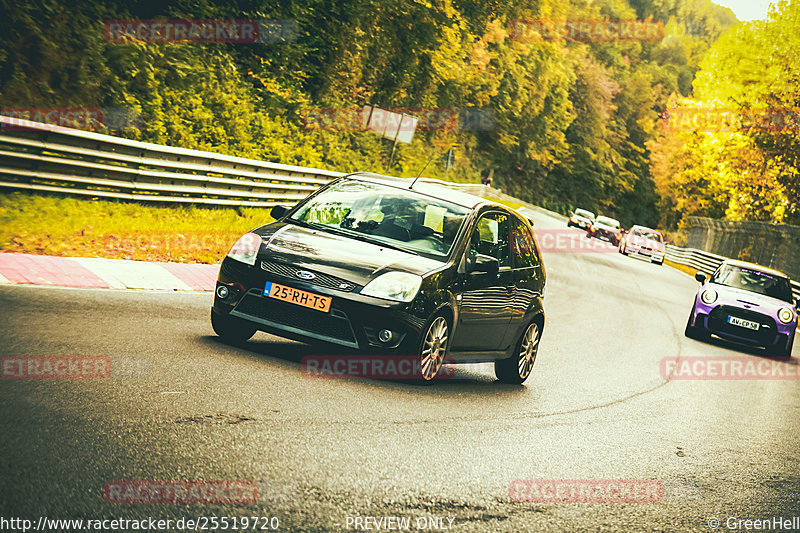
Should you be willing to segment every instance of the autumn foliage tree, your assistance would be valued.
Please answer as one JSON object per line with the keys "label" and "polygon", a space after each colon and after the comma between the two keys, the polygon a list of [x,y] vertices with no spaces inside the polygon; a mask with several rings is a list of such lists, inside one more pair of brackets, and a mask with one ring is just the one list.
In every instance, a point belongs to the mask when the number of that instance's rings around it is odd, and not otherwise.
{"label": "autumn foliage tree", "polygon": [[[686,214],[699,213],[747,217],[756,196],[775,218],[797,212],[790,193],[800,187],[794,173],[797,138],[751,135],[736,159],[729,153],[737,144],[718,152],[725,165],[706,159],[709,139],[664,132],[658,121],[671,99],[710,98],[728,82],[712,80],[714,69],[734,77],[737,49],[772,42],[772,53],[788,59],[781,63],[780,88],[766,89],[767,72],[757,73],[763,90],[746,105],[789,105],[796,92],[792,52],[798,28],[771,22],[724,34],[736,21],[731,12],[706,0],[501,1],[497,0],[308,0],[303,2],[258,0],[147,3],[39,0],[23,3],[0,0],[0,107],[95,107],[131,109],[139,119],[112,133],[149,141],[292,164],[351,170],[372,170],[406,176],[416,175],[426,164],[427,176],[475,182],[491,171],[496,185],[521,198],[562,211],[580,206],[617,217],[625,224],[676,224]],[[488,128],[418,130],[411,144],[400,146],[390,161],[391,143],[371,133],[354,129],[309,128],[303,114],[310,108],[357,108],[366,104],[386,108],[479,109],[491,118]],[[294,26],[293,37],[285,42],[233,43],[185,43],[111,42],[104,37],[104,22],[117,19],[242,19],[288,21]],[[648,41],[612,41],[528,40],[515,38],[514,23],[534,19],[565,20],[656,20],[664,24],[664,38]],[[797,17],[794,5],[779,4],[775,19]],[[762,181],[745,180],[742,168]],[[711,179],[724,165],[726,178]]]}

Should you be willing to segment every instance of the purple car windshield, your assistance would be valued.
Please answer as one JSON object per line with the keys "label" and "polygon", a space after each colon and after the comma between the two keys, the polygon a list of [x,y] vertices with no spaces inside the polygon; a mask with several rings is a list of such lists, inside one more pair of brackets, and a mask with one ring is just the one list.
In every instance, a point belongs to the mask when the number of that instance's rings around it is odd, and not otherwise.
{"label": "purple car windshield", "polygon": [[722,285],[757,293],[792,303],[793,302],[792,295],[791,286],[787,278],[768,274],[760,271],[733,265],[726,265],[718,271],[711,280],[711,282]]}

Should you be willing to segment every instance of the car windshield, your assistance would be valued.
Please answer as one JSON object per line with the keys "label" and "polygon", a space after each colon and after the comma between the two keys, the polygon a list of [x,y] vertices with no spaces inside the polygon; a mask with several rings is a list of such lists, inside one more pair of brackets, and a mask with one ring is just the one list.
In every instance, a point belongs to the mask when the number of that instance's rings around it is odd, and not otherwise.
{"label": "car windshield", "polygon": [[618,221],[607,217],[601,216],[597,218],[597,223],[600,224],[611,227],[615,228],[619,228],[620,225]]}
{"label": "car windshield", "polygon": [[760,271],[734,265],[725,265],[714,276],[711,281],[718,284],[749,291],[768,296],[789,302],[793,302],[790,282],[787,278],[765,273]]}
{"label": "car windshield", "polygon": [[337,182],[301,206],[289,219],[336,232],[344,233],[412,252],[442,258],[448,255],[469,209],[411,191],[369,182],[348,179]]}
{"label": "car windshield", "polygon": [[663,237],[659,232],[652,230],[637,230],[634,234],[635,236],[639,236],[644,238],[650,240],[657,242],[663,242]]}
{"label": "car windshield", "polygon": [[575,212],[576,215],[579,216],[590,219],[594,220],[594,214],[585,210],[581,209],[577,209]]}

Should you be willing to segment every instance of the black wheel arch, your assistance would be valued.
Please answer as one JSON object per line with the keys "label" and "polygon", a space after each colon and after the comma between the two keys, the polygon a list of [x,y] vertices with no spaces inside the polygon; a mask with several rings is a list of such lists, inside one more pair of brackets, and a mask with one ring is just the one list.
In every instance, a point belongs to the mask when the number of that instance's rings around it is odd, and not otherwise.
{"label": "black wheel arch", "polygon": [[542,298],[537,296],[531,303],[522,320],[520,321],[519,326],[511,338],[511,341],[507,349],[506,355],[509,357],[513,355],[513,352],[520,337],[531,323],[535,321],[539,327],[539,334],[542,335],[545,327],[545,313]]}

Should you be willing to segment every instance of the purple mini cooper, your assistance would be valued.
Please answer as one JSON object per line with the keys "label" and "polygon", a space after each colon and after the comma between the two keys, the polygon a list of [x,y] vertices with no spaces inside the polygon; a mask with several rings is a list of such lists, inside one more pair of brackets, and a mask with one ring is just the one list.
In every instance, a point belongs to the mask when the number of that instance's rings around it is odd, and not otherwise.
{"label": "purple mini cooper", "polygon": [[703,285],[697,294],[685,330],[686,337],[700,340],[707,339],[713,334],[725,339],[762,346],[770,353],[783,357],[791,356],[797,321],[797,307],[800,301],[794,302],[789,278],[783,273],[754,264],[727,259],[707,281],[705,274],[698,272],[695,277]]}

